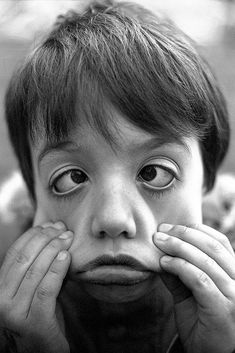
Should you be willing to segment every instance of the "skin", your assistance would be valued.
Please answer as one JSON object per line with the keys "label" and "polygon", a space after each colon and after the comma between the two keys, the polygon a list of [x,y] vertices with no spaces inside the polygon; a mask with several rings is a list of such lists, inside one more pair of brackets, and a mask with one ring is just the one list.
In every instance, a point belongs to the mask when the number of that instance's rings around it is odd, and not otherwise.
{"label": "skin", "polygon": [[[203,166],[198,142],[192,137],[184,138],[183,144],[167,141],[163,144],[152,145],[153,136],[127,122],[120,114],[113,110],[111,115],[116,119],[109,127],[115,138],[115,144],[111,145],[97,132],[85,125],[74,130],[69,137],[69,143],[52,148],[41,142],[32,147],[37,205],[34,227],[20,237],[9,250],[0,272],[0,314],[5,327],[13,336],[19,352],[23,351],[22,347],[30,348],[34,353],[41,344],[41,351],[52,352],[70,352],[64,329],[66,322],[57,298],[66,275],[68,285],[74,289],[66,294],[73,301],[77,286],[81,287],[91,301],[96,302],[101,313],[111,312],[113,317],[129,310],[135,311],[154,293],[158,298],[153,313],[161,312],[161,327],[167,327],[165,318],[170,302],[166,286],[174,299],[176,327],[186,352],[195,353],[209,352],[230,353],[235,349],[234,331],[235,327],[235,261],[233,251],[226,237],[213,229],[201,224],[201,201],[203,190]],[[105,285],[82,281],[79,272],[91,261],[104,254],[109,256],[128,255],[142,263],[151,275],[144,281],[130,286],[110,283]],[[150,181],[143,180],[143,168],[147,165],[154,165],[157,169],[157,177]],[[87,177],[78,183],[71,181],[70,169],[82,170]],[[162,342],[162,353],[166,350],[176,330],[172,329]],[[73,311],[79,310],[79,303],[73,302]],[[107,268],[107,277],[112,271]]]}

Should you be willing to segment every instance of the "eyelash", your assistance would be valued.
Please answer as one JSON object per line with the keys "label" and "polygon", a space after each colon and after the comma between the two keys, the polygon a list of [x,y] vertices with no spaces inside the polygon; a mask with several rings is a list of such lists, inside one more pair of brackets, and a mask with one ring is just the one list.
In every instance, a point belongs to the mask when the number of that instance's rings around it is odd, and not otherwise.
{"label": "eyelash", "polygon": [[[175,184],[173,182],[172,185],[166,189],[160,190],[156,190],[150,189],[146,187],[145,190],[146,193],[153,199],[159,199],[166,195],[171,193],[175,188]],[[49,185],[48,190],[48,192],[50,196],[57,200],[57,201],[66,203],[67,201],[71,201],[76,195],[76,189],[74,192],[62,195],[56,194],[53,192],[51,187]]]}
{"label": "eyelash", "polygon": [[[174,187],[175,189],[175,184],[173,181],[168,187],[160,189],[156,189],[149,187],[145,186],[145,189],[148,194],[153,198],[161,198],[161,197],[166,195],[169,192],[173,191]],[[180,180],[176,172],[172,169],[162,165],[158,164],[155,164],[160,168],[170,173],[174,177],[175,181],[180,181]]]}
{"label": "eyelash", "polygon": [[[155,199],[159,199],[164,196],[166,196],[166,194],[170,193],[175,189],[175,185],[173,182],[168,188],[164,189],[154,190],[155,189],[150,189],[146,187],[145,190],[150,196],[151,198]],[[177,178],[174,179],[178,180]]]}
{"label": "eyelash", "polygon": [[74,198],[77,192],[76,188],[74,191],[74,192],[69,193],[60,195],[61,194],[56,194],[53,190],[53,185],[49,185],[47,189],[48,189],[48,192],[51,197],[58,201],[63,202],[69,201]]}
{"label": "eyelash", "polygon": [[[70,200],[73,199],[80,190],[80,188],[76,188],[73,192],[70,192],[66,194],[58,194],[53,191],[53,188],[55,183],[59,177],[60,177],[67,172],[68,171],[66,171],[53,180],[53,182],[48,185],[48,192],[51,196],[59,201],[65,202]],[[164,189],[156,189],[145,186],[144,188],[145,190],[150,196],[152,198],[158,199],[164,196],[174,190],[175,186],[175,185],[174,181],[170,186]],[[161,168],[172,174],[175,180],[179,181],[179,179],[176,173],[171,169],[161,165],[157,166]]]}
{"label": "eyelash", "polygon": [[[47,188],[49,195],[55,199],[59,201],[65,202],[70,200],[73,199],[79,190],[81,188],[77,188],[72,192],[67,193],[63,194],[58,194],[54,192],[54,186],[57,180],[61,177],[68,172],[69,169],[59,175],[51,182],[49,184]],[[75,169],[74,167],[73,169]]]}

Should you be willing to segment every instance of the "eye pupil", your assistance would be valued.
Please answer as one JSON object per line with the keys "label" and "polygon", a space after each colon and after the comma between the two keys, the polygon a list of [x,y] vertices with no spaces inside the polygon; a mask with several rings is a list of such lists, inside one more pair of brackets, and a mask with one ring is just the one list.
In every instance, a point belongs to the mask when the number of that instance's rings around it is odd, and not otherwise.
{"label": "eye pupil", "polygon": [[150,181],[154,179],[157,175],[156,167],[155,169],[154,166],[148,165],[149,166],[145,166],[142,170],[141,173],[141,177],[146,181]]}
{"label": "eye pupil", "polygon": [[72,170],[71,173],[71,179],[73,182],[78,184],[83,182],[86,181],[86,177],[85,173],[82,172],[78,170]]}

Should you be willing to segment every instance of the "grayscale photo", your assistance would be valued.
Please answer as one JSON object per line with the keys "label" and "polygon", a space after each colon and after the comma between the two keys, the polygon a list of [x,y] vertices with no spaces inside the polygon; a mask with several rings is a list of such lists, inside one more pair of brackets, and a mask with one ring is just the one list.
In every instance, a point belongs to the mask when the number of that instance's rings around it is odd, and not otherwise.
{"label": "grayscale photo", "polygon": [[235,32],[235,0],[0,0],[0,353],[235,353]]}

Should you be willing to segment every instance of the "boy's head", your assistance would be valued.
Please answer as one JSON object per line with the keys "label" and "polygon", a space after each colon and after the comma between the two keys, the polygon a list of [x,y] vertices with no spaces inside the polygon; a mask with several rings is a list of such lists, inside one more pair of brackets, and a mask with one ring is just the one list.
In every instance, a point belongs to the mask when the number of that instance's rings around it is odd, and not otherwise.
{"label": "boy's head", "polygon": [[23,67],[12,80],[6,97],[6,113],[11,139],[20,163],[21,168],[29,189],[36,202],[36,212],[34,224],[50,221],[62,220],[75,235],[70,250],[72,259],[69,271],[70,279],[83,283],[88,292],[96,298],[113,302],[133,301],[150,291],[156,284],[160,270],[159,260],[162,253],[153,243],[152,238],[160,223],[189,224],[201,221],[202,188],[210,189],[213,185],[216,172],[227,150],[229,131],[226,109],[223,98],[209,69],[187,38],[174,26],[164,23],[149,12],[135,5],[126,3],[115,4],[107,3],[102,5],[94,4],[82,14],[71,13],[61,18],[42,44],[30,55]]}
{"label": "boy's head", "polygon": [[229,139],[229,130],[225,103],[208,66],[199,55],[188,38],[174,26],[161,20],[148,11],[134,4],[105,1],[91,4],[83,14],[72,12],[59,18],[53,30],[37,48],[30,55],[23,66],[12,79],[6,97],[6,115],[11,140],[30,193],[34,197],[34,179],[31,158],[30,147],[40,139],[46,139],[50,142],[56,142],[65,137],[75,126],[84,120],[107,138],[112,139],[109,133],[107,122],[110,118],[107,113],[107,107],[111,105],[125,116],[128,121],[147,132],[156,133],[170,140],[180,140],[184,137],[193,136],[199,141],[203,160],[205,177],[205,188],[210,189],[213,185],[216,172],[227,150]]}

